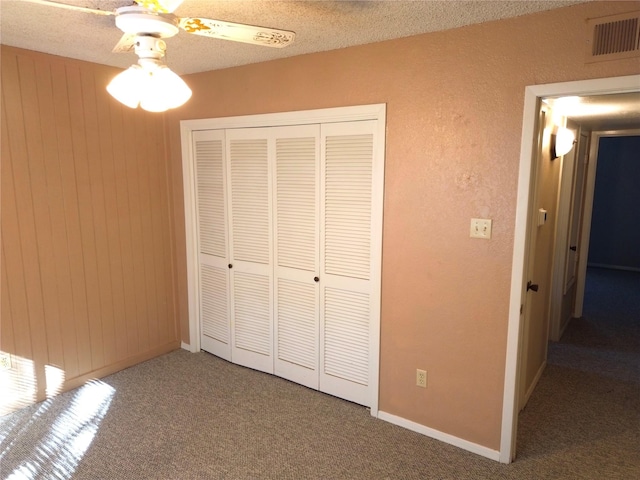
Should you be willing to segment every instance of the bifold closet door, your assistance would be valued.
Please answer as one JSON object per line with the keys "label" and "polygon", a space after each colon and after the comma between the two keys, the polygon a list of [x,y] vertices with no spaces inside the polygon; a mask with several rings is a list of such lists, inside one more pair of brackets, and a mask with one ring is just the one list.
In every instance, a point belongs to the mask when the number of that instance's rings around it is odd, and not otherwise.
{"label": "bifold closet door", "polygon": [[229,297],[229,273],[227,258],[227,239],[225,188],[226,179],[224,149],[224,131],[220,130],[193,132],[193,149],[195,163],[198,245],[198,264],[200,284],[199,299],[200,314],[201,348],[227,360],[231,360],[231,337],[229,325],[230,310]]}
{"label": "bifold closet door", "polygon": [[375,154],[375,134],[377,121],[363,121],[336,124],[323,124],[321,128],[321,209],[320,220],[321,230],[320,255],[321,261],[320,284],[320,390],[363,405],[369,405],[375,393],[372,386],[377,367],[372,363],[379,352],[373,351],[376,322],[371,319],[378,312],[375,277],[373,268],[376,263],[373,257],[379,249],[375,237],[381,218],[380,206],[381,191],[374,191],[374,186],[381,189],[382,181],[377,186],[374,180],[383,176],[382,156]]}
{"label": "bifold closet door", "polygon": [[228,180],[229,255],[231,328],[231,359],[235,363],[273,374],[273,272],[272,249],[272,202],[269,136],[269,129],[253,128],[249,129],[231,129],[226,131],[227,174]]}
{"label": "bifold closet door", "polygon": [[372,406],[377,391],[382,213],[382,192],[384,172],[383,143],[378,146],[378,121],[354,121],[350,122],[259,128],[244,128],[192,132],[196,175],[201,348],[238,364],[277,375],[315,389],[367,406]]}
{"label": "bifold closet door", "polygon": [[273,127],[272,132],[275,151],[274,194],[275,300],[274,304],[275,332],[275,374],[308,387],[318,389],[319,327],[319,139],[320,128],[319,124],[289,127]]}

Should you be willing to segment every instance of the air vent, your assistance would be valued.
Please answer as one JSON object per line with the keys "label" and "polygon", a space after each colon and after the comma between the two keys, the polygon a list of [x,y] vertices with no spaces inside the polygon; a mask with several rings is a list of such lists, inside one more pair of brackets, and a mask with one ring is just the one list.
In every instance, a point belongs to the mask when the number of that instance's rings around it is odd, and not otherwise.
{"label": "air vent", "polygon": [[636,57],[640,57],[640,12],[630,12],[630,13],[588,20],[588,34],[586,63]]}

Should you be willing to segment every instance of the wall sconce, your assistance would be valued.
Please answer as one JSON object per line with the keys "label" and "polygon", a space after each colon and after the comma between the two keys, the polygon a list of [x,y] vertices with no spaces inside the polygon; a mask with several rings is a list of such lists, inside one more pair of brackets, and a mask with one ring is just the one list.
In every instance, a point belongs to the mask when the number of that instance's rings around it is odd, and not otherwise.
{"label": "wall sconce", "polygon": [[558,127],[556,134],[551,134],[550,138],[551,160],[553,160],[570,152],[575,142],[574,132],[564,127]]}
{"label": "wall sconce", "polygon": [[182,105],[191,97],[192,92],[183,80],[159,60],[164,54],[166,46],[163,40],[150,36],[140,36],[136,38],[135,51],[140,58],[137,65],[133,65],[113,78],[107,87],[107,91],[120,102],[131,108],[135,108],[139,105],[142,109],[153,112],[162,112]]}

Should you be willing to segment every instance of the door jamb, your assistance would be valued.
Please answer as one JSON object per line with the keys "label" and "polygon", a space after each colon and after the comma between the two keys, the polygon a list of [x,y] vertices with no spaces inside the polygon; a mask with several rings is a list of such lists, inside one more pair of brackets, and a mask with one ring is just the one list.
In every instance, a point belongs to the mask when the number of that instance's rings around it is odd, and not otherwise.
{"label": "door jamb", "polygon": [[521,338],[520,309],[523,287],[526,281],[525,274],[525,258],[529,229],[527,220],[532,191],[532,159],[535,154],[533,150],[536,136],[538,105],[538,98],[554,96],[585,95],[596,95],[640,91],[640,74],[628,76],[528,86],[525,89],[523,120],[517,194],[509,312],[508,322],[502,421],[499,462],[510,463],[515,457],[518,407],[519,343]]}

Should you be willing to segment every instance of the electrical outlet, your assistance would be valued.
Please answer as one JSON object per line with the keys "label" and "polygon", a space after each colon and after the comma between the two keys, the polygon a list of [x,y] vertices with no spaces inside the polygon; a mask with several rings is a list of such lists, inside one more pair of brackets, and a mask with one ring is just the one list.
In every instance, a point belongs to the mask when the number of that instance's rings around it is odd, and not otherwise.
{"label": "electrical outlet", "polygon": [[0,370],[6,370],[11,369],[11,355],[8,353],[4,352],[0,352]]}
{"label": "electrical outlet", "polygon": [[427,387],[427,373],[425,370],[417,369],[416,372],[416,385],[420,387],[425,388]]}

